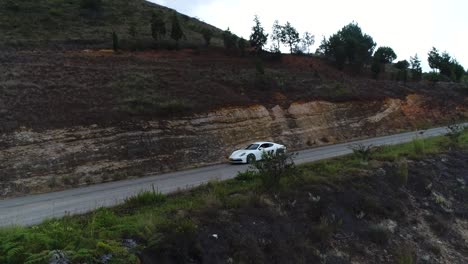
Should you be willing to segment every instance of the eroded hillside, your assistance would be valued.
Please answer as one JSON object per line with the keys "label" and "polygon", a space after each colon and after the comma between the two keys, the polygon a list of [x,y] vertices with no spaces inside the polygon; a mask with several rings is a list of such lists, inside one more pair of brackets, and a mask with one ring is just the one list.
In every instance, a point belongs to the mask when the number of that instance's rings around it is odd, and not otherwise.
{"label": "eroded hillside", "polygon": [[116,54],[103,51],[89,51],[58,53],[28,51],[2,54],[0,77],[0,149],[1,197],[63,189],[77,186],[136,177],[225,161],[225,157],[234,149],[255,140],[270,140],[284,143],[292,150],[436,125],[467,118],[466,89],[456,84],[404,83],[393,81],[375,81],[337,71],[318,58],[285,56],[279,61],[264,61],[265,74],[259,74],[254,58],[229,56],[220,51],[198,51],[184,50],[171,52],[162,51]]}

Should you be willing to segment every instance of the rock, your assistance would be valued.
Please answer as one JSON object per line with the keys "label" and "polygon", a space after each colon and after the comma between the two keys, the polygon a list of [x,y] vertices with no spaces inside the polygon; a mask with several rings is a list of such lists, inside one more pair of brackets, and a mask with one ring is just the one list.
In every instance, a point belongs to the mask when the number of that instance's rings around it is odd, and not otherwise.
{"label": "rock", "polygon": [[394,233],[398,225],[395,221],[388,219],[383,221],[379,224],[379,228],[380,227],[384,229],[387,230],[392,233]]}
{"label": "rock", "polygon": [[131,239],[125,239],[124,241],[123,239],[122,245],[123,247],[129,249],[127,250],[131,250],[137,247],[138,245],[135,240]]}
{"label": "rock", "polygon": [[51,257],[49,261],[49,264],[69,264],[70,262],[67,257],[65,253],[63,251],[59,250],[55,250],[51,252]]}
{"label": "rock", "polygon": [[467,185],[466,184],[465,180],[462,178],[457,178],[457,182],[458,182],[463,186]]}
{"label": "rock", "polygon": [[431,259],[430,255],[425,255],[421,257],[421,261],[422,260],[426,262],[430,261],[430,257]]}
{"label": "rock", "polygon": [[385,169],[381,168],[380,168],[375,172],[376,176],[382,177],[386,175],[387,173]]}
{"label": "rock", "polygon": [[104,254],[106,255],[102,255],[100,258],[100,263],[105,264],[111,263],[109,262],[112,260],[113,256],[112,254]]}

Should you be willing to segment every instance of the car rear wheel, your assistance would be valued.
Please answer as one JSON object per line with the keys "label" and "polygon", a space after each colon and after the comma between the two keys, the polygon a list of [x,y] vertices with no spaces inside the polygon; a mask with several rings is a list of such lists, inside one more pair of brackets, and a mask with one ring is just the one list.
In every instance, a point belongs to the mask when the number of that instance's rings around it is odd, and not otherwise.
{"label": "car rear wheel", "polygon": [[256,160],[256,159],[255,155],[251,154],[250,153],[247,157],[247,163],[250,164],[254,163]]}

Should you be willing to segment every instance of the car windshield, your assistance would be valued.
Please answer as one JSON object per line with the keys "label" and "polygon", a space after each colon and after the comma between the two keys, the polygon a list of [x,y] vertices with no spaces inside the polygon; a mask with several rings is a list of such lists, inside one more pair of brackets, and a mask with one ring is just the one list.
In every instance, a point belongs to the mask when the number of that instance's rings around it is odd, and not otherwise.
{"label": "car windshield", "polygon": [[257,149],[259,145],[257,144],[253,144],[249,145],[246,149],[247,150],[256,150]]}

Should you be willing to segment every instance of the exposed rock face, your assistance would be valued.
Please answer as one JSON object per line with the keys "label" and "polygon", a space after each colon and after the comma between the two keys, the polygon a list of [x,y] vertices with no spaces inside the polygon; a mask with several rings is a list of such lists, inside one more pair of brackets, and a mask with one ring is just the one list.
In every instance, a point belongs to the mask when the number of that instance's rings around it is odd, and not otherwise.
{"label": "exposed rock face", "polygon": [[229,108],[177,120],[162,120],[123,125],[119,127],[100,127],[96,125],[88,127],[75,127],[43,131],[31,131],[26,128],[0,136],[0,197],[4,197],[62,189],[83,184],[91,184],[111,180],[117,180],[197,166],[223,162],[232,150],[256,140],[269,140],[283,143],[293,150],[365,137],[380,135],[442,122],[454,117],[468,116],[467,106],[450,104],[440,105],[431,104],[430,98],[410,94],[405,100],[397,99],[388,99],[384,101],[334,103],[319,101],[292,104],[287,110],[277,106],[270,109],[260,105],[243,108]]}

